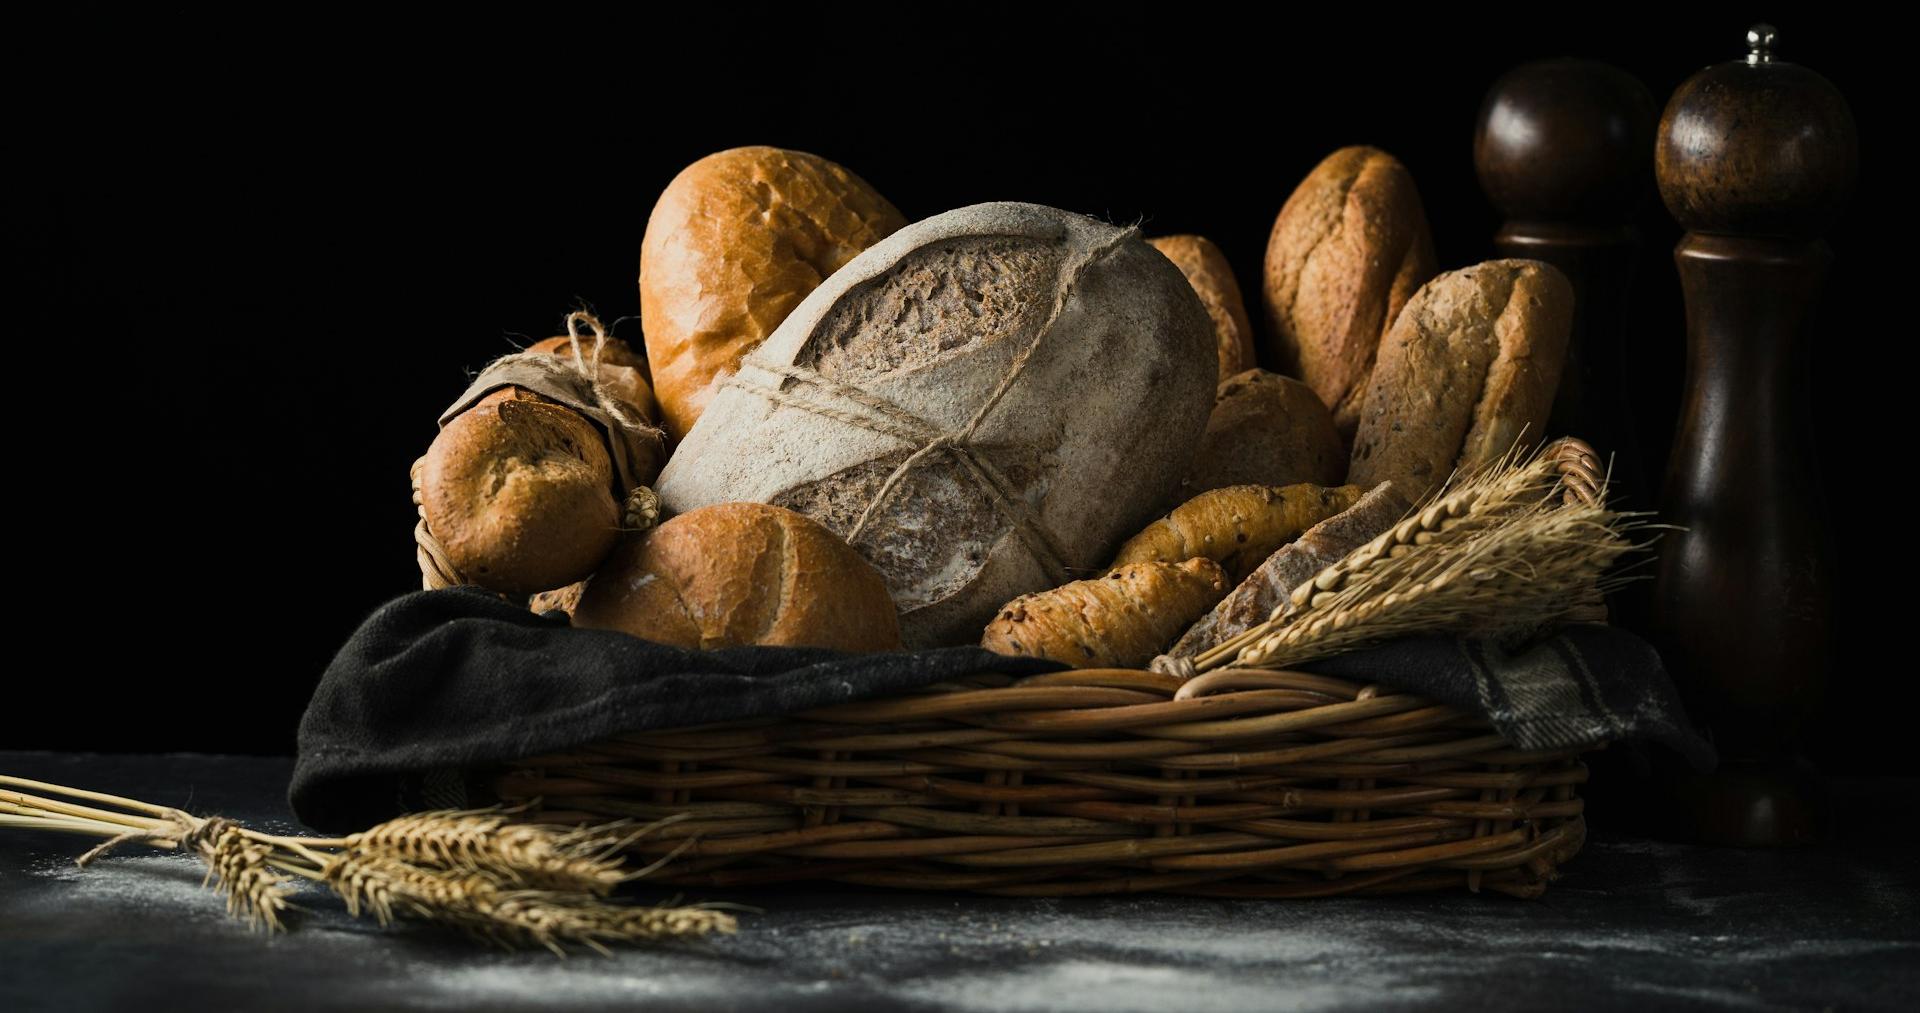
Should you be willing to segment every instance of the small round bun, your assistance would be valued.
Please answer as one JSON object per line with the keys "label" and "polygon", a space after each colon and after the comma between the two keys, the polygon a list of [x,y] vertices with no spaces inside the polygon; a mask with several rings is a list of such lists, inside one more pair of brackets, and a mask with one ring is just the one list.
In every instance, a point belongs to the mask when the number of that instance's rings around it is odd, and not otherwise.
{"label": "small round bun", "polygon": [[1227,378],[1217,389],[1215,406],[1180,494],[1186,499],[1217,488],[1241,485],[1286,486],[1304,483],[1325,487],[1339,485],[1347,467],[1347,455],[1330,410],[1304,382],[1253,368]]}
{"label": "small round bun", "polygon": [[901,647],[897,610],[878,571],[828,528],[798,513],[764,504],[738,502],[712,505],[679,516],[619,546],[590,581],[573,612],[574,626],[620,630],[653,641],[695,650],[752,645],[809,646],[854,651],[890,650]]}
{"label": "small round bun", "polygon": [[422,468],[421,498],[428,528],[445,548],[452,564],[466,580],[508,594],[527,594],[559,587],[587,577],[614,546],[621,510],[613,495],[613,467],[600,431],[577,413],[517,388],[502,388],[453,419],[436,436]]}

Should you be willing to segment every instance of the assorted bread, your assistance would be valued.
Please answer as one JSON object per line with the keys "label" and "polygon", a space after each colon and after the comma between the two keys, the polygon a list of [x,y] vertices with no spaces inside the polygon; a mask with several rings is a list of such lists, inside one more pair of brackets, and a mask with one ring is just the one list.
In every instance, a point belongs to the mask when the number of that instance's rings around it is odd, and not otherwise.
{"label": "assorted bread", "polygon": [[[1117,542],[1143,525],[1176,488],[1210,411],[1215,383],[1214,332],[1197,296],[1179,271],[1131,230],[1039,205],[997,202],[949,211],[906,227],[855,258],[808,296],[718,390],[659,478],[657,490],[670,513],[732,500],[773,503],[810,516],[847,540],[879,569],[900,608],[903,639],[914,648],[969,641],[1004,602],[1106,565]],[[1141,404],[1153,405],[1153,425],[1140,424]]]}
{"label": "assorted bread", "polygon": [[[642,246],[640,288],[645,355],[608,336],[549,338],[514,359],[557,362],[589,385],[591,406],[509,372],[495,390],[482,380],[446,418],[417,473],[424,535],[461,578],[590,626],[690,649],[776,644],[870,651],[966,644],[1083,667],[1144,668],[1161,655],[1193,659],[1286,612],[1293,589],[1389,527],[1454,471],[1489,464],[1518,446],[1542,442],[1571,327],[1572,286],[1546,263],[1506,259],[1439,274],[1421,200],[1404,165],[1374,147],[1343,148],[1322,161],[1283,204],[1268,239],[1261,290],[1267,334],[1260,350],[1227,255],[1200,235],[1156,237],[1037,204],[995,203],[962,208],[913,223],[844,167],[808,153],[756,146],[711,154],[678,174],[655,205]],[[664,426],[668,439],[618,440],[608,416]]]}

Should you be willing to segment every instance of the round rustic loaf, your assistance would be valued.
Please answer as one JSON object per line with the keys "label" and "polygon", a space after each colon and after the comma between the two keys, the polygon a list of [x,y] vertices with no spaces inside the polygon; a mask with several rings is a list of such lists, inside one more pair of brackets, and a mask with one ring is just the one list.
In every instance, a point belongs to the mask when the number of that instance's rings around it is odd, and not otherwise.
{"label": "round rustic loaf", "polygon": [[1520,444],[1539,445],[1548,435],[1545,428],[1565,359],[1571,329],[1574,292],[1562,272],[1545,262],[1512,259],[1487,262],[1437,276],[1419,290],[1382,343],[1350,461],[1349,480],[1366,488],[1388,480],[1415,502],[1457,469],[1469,472],[1494,462]]}
{"label": "round rustic loaf", "polygon": [[578,413],[514,386],[491,393],[447,423],[435,437],[421,469],[421,504],[428,527],[444,548],[451,564],[467,580],[504,593],[527,594],[564,586],[589,574],[614,546],[621,510],[614,496],[614,469],[601,432]]}
{"label": "round rustic loaf", "polygon": [[1303,379],[1330,409],[1343,440],[1354,434],[1379,342],[1409,298],[1437,269],[1432,239],[1416,186],[1404,166],[1387,153],[1368,146],[1341,148],[1321,162],[1290,196],[1275,220],[1265,258],[1264,303],[1274,343],[1268,359],[1284,373]]}
{"label": "round rustic loaf", "polygon": [[900,647],[898,616],[881,576],[842,540],[817,523],[792,511],[757,503],[722,503],[677,516],[645,534],[624,542],[587,583],[572,611],[574,626],[620,630],[652,641],[692,649],[756,645],[807,646],[866,652]]}
{"label": "round rustic loaf", "polygon": [[857,257],[815,290],[723,386],[661,475],[657,489],[668,509],[682,512],[729,499],[769,502],[806,513],[845,538],[880,570],[901,609],[903,638],[911,646],[971,642],[1001,602],[1101,569],[1121,540],[1151,520],[1178,483],[1210,409],[1216,374],[1213,330],[1200,301],[1178,269],[1131,230],[1032,204],[996,203],[955,210],[909,226]]}
{"label": "round rustic loaf", "polygon": [[857,254],[906,223],[897,210],[866,183],[840,165],[811,154],[763,146],[730,149],[703,158],[682,171],[663,192],[649,218],[643,242],[640,273],[641,319],[655,387],[668,435],[676,440],[690,430],[712,396],[711,382],[732,372],[739,359],[759,345],[808,293]]}
{"label": "round rustic loaf", "polygon": [[1218,377],[1223,380],[1256,365],[1252,329],[1239,285],[1225,256],[1213,242],[1199,235],[1175,235],[1148,240],[1150,245],[1159,250],[1180,269],[1194,289],[1213,324],[1219,361]]}
{"label": "round rustic loaf", "polygon": [[1326,487],[1340,484],[1347,466],[1346,450],[1327,407],[1303,382],[1252,368],[1227,379],[1217,388],[1215,405],[1180,494],[1188,498],[1210,490],[1239,485],[1287,486],[1304,483]]}

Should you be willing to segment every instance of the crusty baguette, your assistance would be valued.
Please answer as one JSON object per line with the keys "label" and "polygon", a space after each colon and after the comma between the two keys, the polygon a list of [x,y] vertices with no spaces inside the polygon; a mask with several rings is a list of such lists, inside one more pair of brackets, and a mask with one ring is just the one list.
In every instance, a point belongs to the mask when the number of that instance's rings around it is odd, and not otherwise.
{"label": "crusty baguette", "polygon": [[1178,563],[1142,562],[1118,567],[1102,577],[1073,582],[1051,590],[1024,595],[1007,604],[986,627],[980,646],[1002,654],[1048,658],[1079,668],[1143,668],[1182,629],[1226,593],[1228,582],[1221,568],[1210,560],[1195,558]]}
{"label": "crusty baguette", "polygon": [[1168,653],[1180,657],[1192,657],[1267,620],[1297,586],[1393,525],[1409,506],[1388,483],[1371,489],[1348,509],[1317,524],[1294,541],[1274,553],[1205,616],[1191,626]]}

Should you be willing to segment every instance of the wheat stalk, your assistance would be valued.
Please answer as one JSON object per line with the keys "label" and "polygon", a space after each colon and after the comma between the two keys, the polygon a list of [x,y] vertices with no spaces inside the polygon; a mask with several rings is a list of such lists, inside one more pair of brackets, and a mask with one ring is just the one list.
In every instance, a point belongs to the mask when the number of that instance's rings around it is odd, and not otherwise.
{"label": "wheat stalk", "polygon": [[1442,631],[1493,637],[1519,636],[1560,620],[1587,615],[1596,604],[1606,573],[1624,553],[1640,548],[1629,536],[1644,525],[1639,516],[1606,509],[1604,478],[1582,472],[1580,495],[1569,495],[1562,461],[1550,452],[1527,458],[1510,456],[1491,467],[1450,484],[1393,527],[1301,584],[1266,623],[1198,660],[1201,670],[1225,664],[1276,669],[1399,636]]}
{"label": "wheat stalk", "polygon": [[[198,853],[231,914],[270,932],[283,930],[290,876],[312,880],[334,891],[353,916],[369,915],[384,926],[401,916],[437,923],[507,947],[534,943],[564,955],[566,944],[580,944],[604,953],[609,943],[634,943],[736,931],[732,915],[706,905],[638,907],[604,899],[617,884],[651,874],[680,851],[635,872],[622,869],[616,854],[641,837],[683,816],[639,827],[625,821],[568,829],[510,822],[515,809],[451,810],[410,814],[344,838],[305,838],[262,834],[219,817],[197,817],[174,808],[0,774],[0,827],[66,832],[108,838],[78,859],[83,866],[128,843]],[[85,805],[75,798],[112,806]]]}

